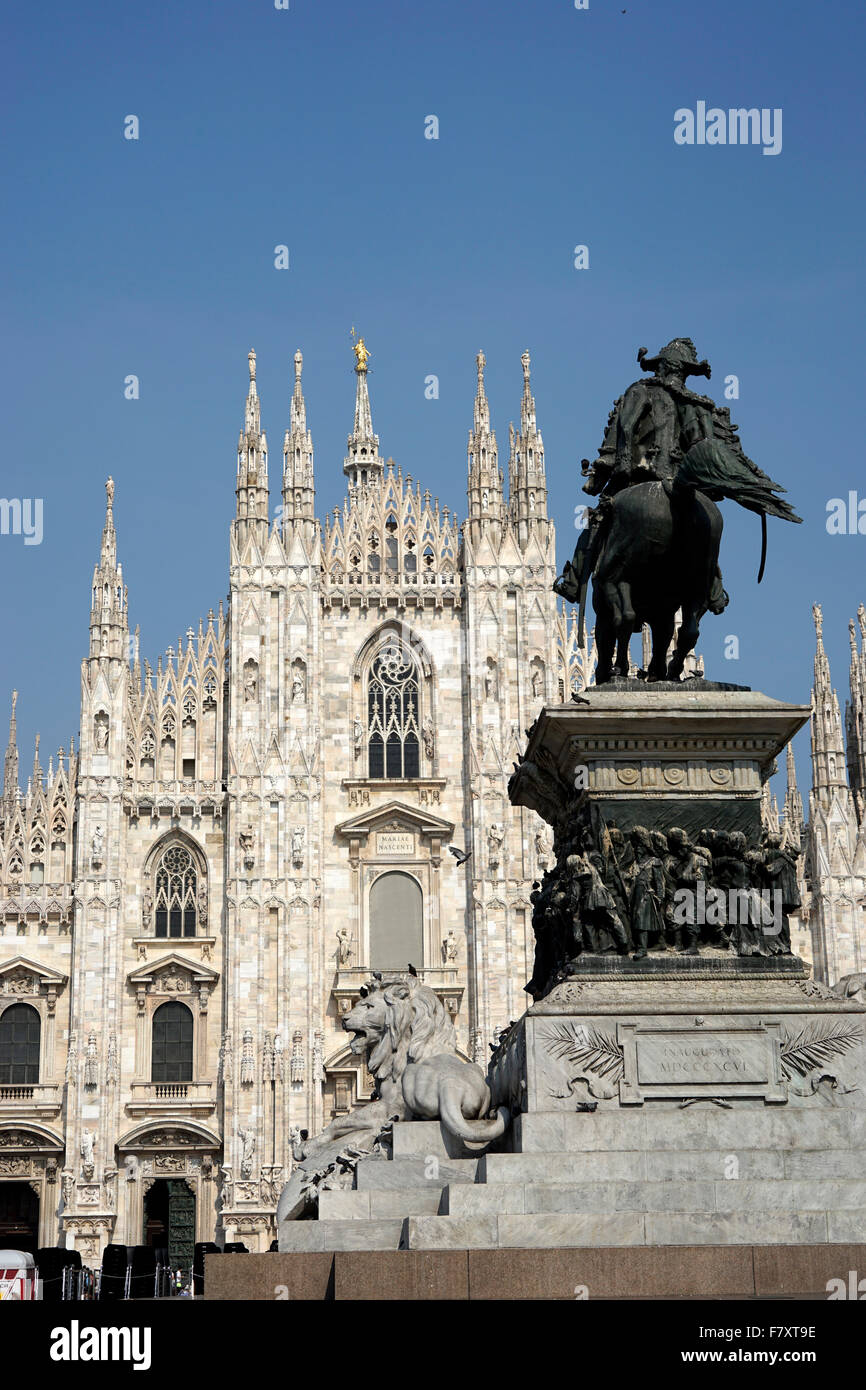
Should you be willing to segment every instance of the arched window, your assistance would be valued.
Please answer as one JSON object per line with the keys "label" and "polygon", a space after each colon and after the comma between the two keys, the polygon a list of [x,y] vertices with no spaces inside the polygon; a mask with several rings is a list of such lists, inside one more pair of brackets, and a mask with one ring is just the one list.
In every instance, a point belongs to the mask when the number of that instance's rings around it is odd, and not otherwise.
{"label": "arched window", "polygon": [[391,970],[405,971],[409,963],[419,967],[423,964],[423,897],[421,888],[415,879],[406,873],[395,871],[382,874],[374,882],[370,891],[370,968],[384,971]]}
{"label": "arched window", "polygon": [[189,1008],[179,1002],[171,1001],[160,1006],[153,1014],[152,1029],[152,1052],[151,1079],[155,1083],[190,1082],[193,1078],[193,1016]]}
{"label": "arched window", "polygon": [[192,854],[182,845],[174,844],[167,848],[158,862],[155,881],[155,933],[157,937],[190,937],[196,935],[197,876]]}
{"label": "arched window", "polygon": [[419,683],[416,663],[410,652],[399,641],[393,640],[380,650],[371,665],[368,680],[368,729],[369,777],[381,779],[411,779],[419,777]]}
{"label": "arched window", "polygon": [[38,1083],[40,1055],[41,1021],[38,1011],[31,1006],[24,1004],[13,1004],[0,1015],[0,1084],[11,1085],[28,1085]]}

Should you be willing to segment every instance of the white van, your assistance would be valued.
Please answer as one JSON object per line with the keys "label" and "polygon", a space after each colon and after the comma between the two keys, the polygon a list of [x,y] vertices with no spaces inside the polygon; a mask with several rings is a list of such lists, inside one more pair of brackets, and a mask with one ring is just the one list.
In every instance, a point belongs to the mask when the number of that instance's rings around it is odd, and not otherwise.
{"label": "white van", "polygon": [[14,1250],[0,1250],[0,1301],[35,1301],[38,1297],[38,1272],[33,1254]]}

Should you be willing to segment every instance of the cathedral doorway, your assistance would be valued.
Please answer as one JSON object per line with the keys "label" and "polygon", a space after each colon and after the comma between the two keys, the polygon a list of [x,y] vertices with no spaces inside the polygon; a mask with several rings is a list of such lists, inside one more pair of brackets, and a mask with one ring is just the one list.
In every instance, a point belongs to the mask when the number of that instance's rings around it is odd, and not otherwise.
{"label": "cathedral doorway", "polygon": [[39,1247],[39,1199],[28,1182],[0,1182],[0,1248],[18,1250],[34,1254]]}
{"label": "cathedral doorway", "polygon": [[405,872],[393,871],[379,875],[370,888],[370,919],[369,933],[371,969],[386,971],[396,970],[405,971],[409,962],[420,968],[424,963],[423,932],[423,894],[420,886],[415,878]]}
{"label": "cathedral doorway", "polygon": [[172,1179],[156,1179],[144,1196],[144,1244],[159,1251],[167,1251],[168,1261],[173,1269],[190,1267],[193,1261],[195,1238],[196,1198],[185,1181]]}

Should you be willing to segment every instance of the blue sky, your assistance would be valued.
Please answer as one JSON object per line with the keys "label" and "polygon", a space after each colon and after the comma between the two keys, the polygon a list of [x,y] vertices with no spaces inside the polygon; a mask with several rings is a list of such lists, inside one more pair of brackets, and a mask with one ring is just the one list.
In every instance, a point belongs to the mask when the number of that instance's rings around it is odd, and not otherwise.
{"label": "blue sky", "polygon": [[[2,343],[6,422],[2,495],[44,498],[44,543],[0,536],[0,721],[16,684],[24,765],[38,727],[45,756],[78,729],[79,663],[87,648],[90,575],[98,553],[107,473],[116,478],[116,520],[132,618],[151,661],[224,595],[247,352],[254,345],[275,484],[288,412],[292,354],[301,347],[321,515],[343,499],[342,460],[354,404],[350,328],[356,324],[372,351],[372,409],[383,452],[464,515],[467,430],[471,422],[475,352],[485,348],[493,418],[505,462],[508,422],[519,413],[521,350],[530,348],[560,556],[571,552],[578,460],[597,449],[612,401],[637,374],[635,351],[687,333],[714,366],[710,391],[721,400],[725,375],[738,375],[741,398],[731,406],[748,454],[786,488],[805,525],[771,522],[768,574],[757,589],[758,519],[726,503],[722,563],[732,603],[723,618],[706,618],[700,646],[708,673],[796,701],[808,699],[813,651],[812,601],[824,603],[826,640],[839,693],[847,683],[847,622],[866,595],[866,537],[826,534],[827,499],[866,487],[857,420],[862,392],[863,59],[866,9],[852,0],[733,0],[711,7],[684,0],[594,0],[581,12],[568,0],[442,0],[435,4],[293,0],[287,12],[264,0],[70,6],[52,1],[6,11],[3,166],[7,213],[0,226],[4,288]],[[783,109],[783,152],[770,158],[755,147],[676,146],[674,110],[706,104]],[[740,661],[723,660],[724,637],[740,637]],[[289,245],[290,270],[274,270],[274,245]],[[573,269],[574,245],[589,246],[589,270]],[[140,117],[140,140],[122,138],[126,115]],[[140,377],[140,400],[124,400],[124,377]],[[427,374],[440,376],[439,400],[424,399]],[[423,138],[428,114],[440,118],[439,141]],[[809,781],[803,737],[797,743],[801,783]]]}

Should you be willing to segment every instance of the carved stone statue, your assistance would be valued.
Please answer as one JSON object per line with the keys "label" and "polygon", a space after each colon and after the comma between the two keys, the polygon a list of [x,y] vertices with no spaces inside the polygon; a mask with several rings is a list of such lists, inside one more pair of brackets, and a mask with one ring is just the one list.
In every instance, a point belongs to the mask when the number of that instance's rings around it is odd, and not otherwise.
{"label": "carved stone statue", "polygon": [[504,826],[500,823],[495,822],[489,826],[487,831],[488,851],[488,864],[491,869],[498,867],[500,862],[502,845],[504,840]]}
{"label": "carved stone statue", "polygon": [[291,840],[291,852],[292,862],[295,867],[302,867],[304,860],[304,843],[305,831],[304,827],[294,827],[292,831]]}
{"label": "carved stone statue", "polygon": [[292,703],[303,703],[306,697],[306,684],[304,671],[301,665],[296,663],[293,668],[292,681]]}
{"label": "carved stone statue", "polygon": [[350,962],[352,953],[352,945],[350,933],[346,927],[341,927],[336,934],[338,942],[338,961],[341,966],[348,966]]}
{"label": "carved stone statue", "polygon": [[486,1118],[492,1101],[482,1068],[459,1057],[452,1020],[434,991],[417,980],[383,981],[380,975],[362,989],[358,1003],[342,1020],[343,1029],[352,1035],[351,1052],[363,1059],[376,1082],[375,1099],[335,1119],[315,1140],[307,1140],[302,1132],[294,1151],[297,1165],[282,1193],[277,1212],[277,1223],[302,1216],[314,1204],[319,1186],[349,1185],[356,1158],[372,1153],[386,1140],[392,1123],[413,1117],[441,1120],[447,1129],[470,1147],[481,1148],[504,1133],[510,1118],[507,1110],[501,1107],[494,1118]]}
{"label": "carved stone statue", "polygon": [[85,1180],[90,1181],[93,1175],[94,1167],[94,1149],[96,1141],[96,1134],[88,1129],[83,1130],[80,1151],[82,1162],[82,1172]]}
{"label": "carved stone statue", "polygon": [[543,827],[536,831],[534,839],[536,856],[538,860],[539,866],[543,868],[547,865],[551,851],[551,846],[549,837],[547,832]]}
{"label": "carved stone statue", "polygon": [[443,959],[446,965],[457,960],[458,952],[458,943],[457,938],[452,928],[450,928],[443,943]]}
{"label": "carved stone statue", "polygon": [[258,666],[254,659],[249,659],[244,663],[243,676],[244,699],[245,703],[254,703],[258,697]]}
{"label": "carved stone statue", "polygon": [[498,676],[495,658],[487,656],[486,663],[484,681],[485,697],[492,700],[497,698],[498,692]]}
{"label": "carved stone statue", "polygon": [[85,1087],[94,1088],[98,1085],[98,1061],[97,1044],[95,1034],[92,1030],[89,1034],[85,1053],[84,1080]]}
{"label": "carved stone statue", "polygon": [[364,730],[363,725],[360,719],[356,717],[353,723],[353,746],[355,755],[359,756],[362,752],[364,740]]}
{"label": "carved stone statue", "polygon": [[101,825],[97,825],[94,829],[91,842],[91,861],[92,867],[97,869],[102,866],[104,859],[104,849],[105,845],[104,836],[104,829]]}
{"label": "carved stone statue", "polygon": [[[766,515],[797,522],[801,520],[777,494],[782,490],[745,455],[728,410],[686,387],[688,376],[711,376],[708,362],[698,360],[692,340],[677,337],[651,359],[641,347],[637,362],[653,378],[634,382],[613,406],[597,461],[583,460],[584,492],[602,499],[590,514],[573,556],[553,588],[580,607],[578,642],[583,643],[583,620],[588,582],[593,577],[593,604],[596,614],[597,684],[629,676],[629,639],[646,622],[652,631],[653,648],[647,680],[679,679],[698,638],[700,620],[707,611],[722,613],[728,602],[717,560],[723,523],[716,501],[727,497],[762,517],[762,553],[758,579],[762,579],[766,550]],[[666,662],[678,609],[683,613],[673,658]]]}
{"label": "carved stone statue", "polygon": [[100,711],[96,716],[95,721],[95,747],[98,752],[103,752],[108,749],[109,741],[109,720],[108,716],[104,711]]}
{"label": "carved stone statue", "polygon": [[256,1146],[256,1139],[254,1131],[250,1128],[239,1128],[237,1132],[242,1144],[241,1177],[246,1180],[251,1179],[253,1168],[253,1162]]}
{"label": "carved stone statue", "polygon": [[251,870],[255,864],[255,836],[254,827],[249,823],[241,829],[238,837],[243,856],[244,867]]}
{"label": "carved stone statue", "polygon": [[434,755],[434,727],[432,717],[428,715],[423,719],[422,730],[422,737],[425,754],[428,760],[432,760]]}

